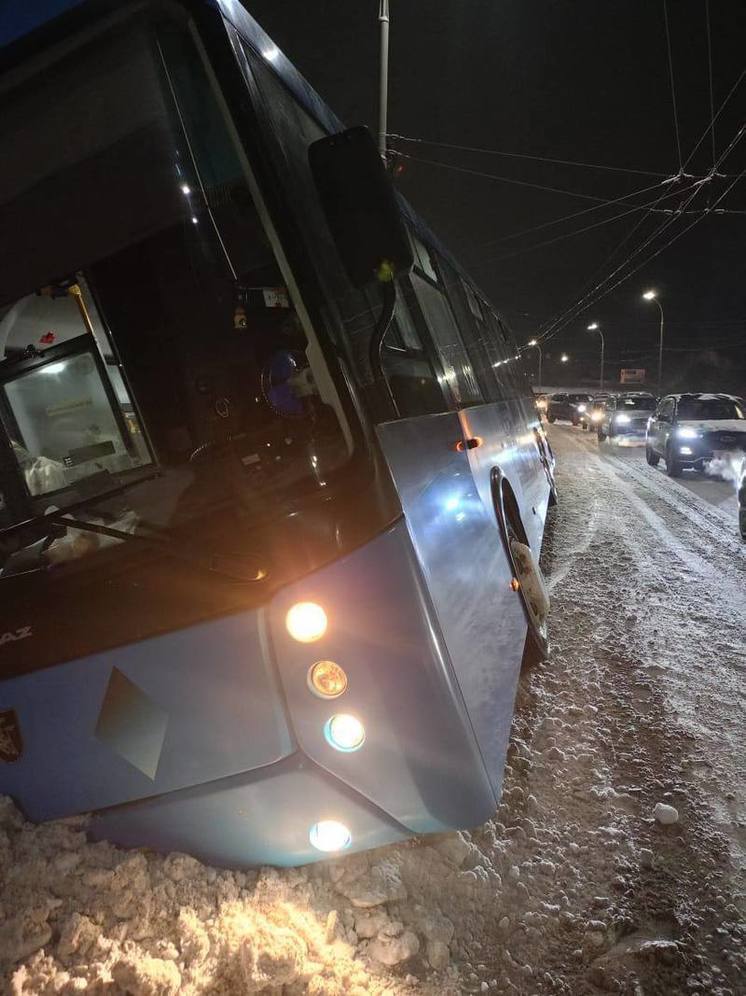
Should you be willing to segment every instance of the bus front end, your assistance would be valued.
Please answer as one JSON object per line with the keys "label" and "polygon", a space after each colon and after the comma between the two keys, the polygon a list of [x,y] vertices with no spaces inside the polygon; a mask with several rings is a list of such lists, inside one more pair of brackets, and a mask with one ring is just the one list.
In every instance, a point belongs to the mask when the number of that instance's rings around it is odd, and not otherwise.
{"label": "bus front end", "polygon": [[[4,248],[0,282],[0,788],[37,822],[92,811],[91,833],[123,844],[189,852],[218,865],[299,864],[339,851],[372,847],[417,833],[478,824],[494,811],[497,781],[489,776],[431,597],[430,585],[373,433],[348,387],[350,356],[333,331],[348,326],[304,269],[301,238],[277,208],[258,112],[237,111],[235,34],[210,4],[202,15],[173,4],[91,5],[98,15],[71,34],[50,35],[0,78],[0,228]],[[349,314],[361,305],[352,295],[336,308]]]}

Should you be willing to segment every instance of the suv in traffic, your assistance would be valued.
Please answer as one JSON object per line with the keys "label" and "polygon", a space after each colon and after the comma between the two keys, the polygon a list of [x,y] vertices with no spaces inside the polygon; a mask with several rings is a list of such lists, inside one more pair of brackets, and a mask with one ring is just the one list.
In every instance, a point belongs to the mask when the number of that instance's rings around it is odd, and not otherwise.
{"label": "suv in traffic", "polygon": [[746,448],[746,411],[742,400],[730,395],[702,393],[686,393],[664,397],[649,422],[646,439],[646,456],[648,464],[656,466],[661,458],[665,459],[667,475],[678,478],[685,467],[703,468],[706,463],[721,460],[733,468],[734,474],[739,475],[743,467]]}
{"label": "suv in traffic", "polygon": [[614,440],[635,438],[645,440],[648,421],[656,407],[656,399],[652,394],[645,392],[625,392],[609,398],[601,417],[597,424],[597,435],[599,443],[609,440]]}
{"label": "suv in traffic", "polygon": [[591,394],[579,393],[558,393],[550,396],[547,412],[547,421],[553,423],[557,420],[569,421],[575,426],[579,425],[582,417],[592,399]]}

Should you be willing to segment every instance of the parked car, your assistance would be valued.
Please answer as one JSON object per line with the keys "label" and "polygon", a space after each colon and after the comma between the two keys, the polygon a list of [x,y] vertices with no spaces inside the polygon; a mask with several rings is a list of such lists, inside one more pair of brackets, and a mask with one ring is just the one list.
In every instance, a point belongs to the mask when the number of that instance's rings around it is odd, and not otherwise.
{"label": "parked car", "polygon": [[[668,475],[677,478],[685,467],[703,468],[705,464],[713,460],[724,459],[732,464],[738,459],[743,470],[743,460],[736,455],[746,450],[746,410],[741,399],[726,394],[687,393],[668,396],[662,399],[649,423],[646,439],[646,458],[650,466],[656,466],[663,457]],[[743,480],[741,476],[739,492],[740,507],[743,511],[746,496],[743,492]],[[746,523],[741,511],[742,532]]]}
{"label": "parked car", "polygon": [[550,396],[547,412],[547,419],[551,424],[558,420],[568,421],[576,426],[580,424],[580,419],[592,399],[591,394],[579,393],[558,393]]}
{"label": "parked car", "polygon": [[648,421],[656,406],[656,397],[646,392],[624,392],[609,398],[601,417],[597,424],[597,435],[599,443],[607,441],[636,438],[641,441],[645,439]]}
{"label": "parked car", "polygon": [[581,428],[586,431],[596,428],[598,423],[602,420],[606,407],[611,395],[607,393],[594,396],[591,401],[586,407],[586,410],[581,414],[580,421]]}

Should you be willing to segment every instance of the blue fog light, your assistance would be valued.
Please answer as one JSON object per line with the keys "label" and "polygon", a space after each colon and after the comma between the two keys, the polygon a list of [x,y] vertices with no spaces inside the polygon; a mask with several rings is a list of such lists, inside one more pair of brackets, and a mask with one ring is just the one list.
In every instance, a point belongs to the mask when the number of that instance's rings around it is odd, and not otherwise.
{"label": "blue fog light", "polygon": [[333,852],[343,850],[351,843],[352,837],[349,829],[341,822],[334,820],[321,820],[310,827],[309,838],[311,845],[322,852]]}

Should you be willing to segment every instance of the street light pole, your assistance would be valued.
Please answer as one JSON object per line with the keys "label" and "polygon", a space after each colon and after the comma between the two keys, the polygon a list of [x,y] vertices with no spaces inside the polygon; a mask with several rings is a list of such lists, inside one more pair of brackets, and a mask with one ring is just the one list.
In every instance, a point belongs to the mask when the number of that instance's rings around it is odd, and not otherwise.
{"label": "street light pole", "polygon": [[387,155],[387,119],[388,85],[389,30],[389,0],[379,0],[379,9],[378,18],[380,30],[380,65],[379,88],[379,115],[378,148],[380,154],[385,163]]}
{"label": "street light pole", "polygon": [[598,323],[595,322],[586,327],[590,331],[594,331],[598,333],[600,337],[601,346],[600,361],[600,366],[599,389],[602,393],[604,386],[604,371],[605,349],[605,342],[603,333]]}
{"label": "street light pole", "polygon": [[661,302],[658,300],[657,292],[653,290],[649,290],[642,294],[644,300],[650,301],[654,301],[658,307],[660,312],[659,354],[658,365],[658,391],[659,397],[662,393],[662,379],[663,357],[664,325],[664,314]]}
{"label": "street light pole", "polygon": [[541,386],[542,382],[542,352],[541,347],[536,339],[531,339],[527,345],[537,349],[539,358],[538,367],[538,377],[537,386]]}

